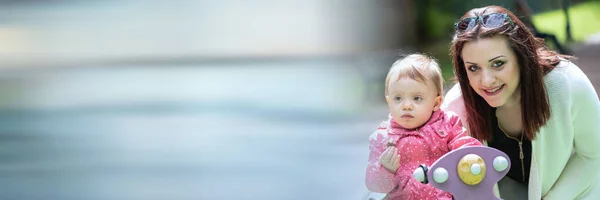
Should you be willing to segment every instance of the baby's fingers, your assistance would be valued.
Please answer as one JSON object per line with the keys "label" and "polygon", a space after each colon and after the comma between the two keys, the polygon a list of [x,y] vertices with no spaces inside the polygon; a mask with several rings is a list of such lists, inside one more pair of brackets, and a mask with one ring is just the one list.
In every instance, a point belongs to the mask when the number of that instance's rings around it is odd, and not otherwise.
{"label": "baby's fingers", "polygon": [[387,162],[386,159],[386,158],[390,157],[387,155],[390,154],[389,148],[387,149],[381,154],[380,159],[380,160],[382,163]]}
{"label": "baby's fingers", "polygon": [[397,148],[393,147],[392,148],[391,146],[390,151],[392,151],[392,154],[390,158],[390,162],[393,162],[398,155],[398,151]]}
{"label": "baby's fingers", "polygon": [[392,164],[392,168],[396,170],[399,168],[399,158],[400,156],[399,155],[397,156],[392,160],[394,160]]}
{"label": "baby's fingers", "polygon": [[395,153],[394,155],[395,152],[393,148],[387,148],[386,151],[387,153],[385,158],[385,162],[390,163],[391,163],[392,160],[393,162],[394,157]]}

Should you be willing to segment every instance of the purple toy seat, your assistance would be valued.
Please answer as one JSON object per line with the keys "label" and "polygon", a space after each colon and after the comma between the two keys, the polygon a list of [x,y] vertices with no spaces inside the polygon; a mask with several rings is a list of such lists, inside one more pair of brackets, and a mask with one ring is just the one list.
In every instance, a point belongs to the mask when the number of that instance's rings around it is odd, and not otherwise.
{"label": "purple toy seat", "polygon": [[[493,194],[493,187],[499,181],[508,173],[511,164],[510,160],[506,154],[494,148],[483,146],[472,146],[461,148],[450,152],[443,156],[431,165],[427,171],[428,182],[433,186],[442,190],[452,193],[456,200],[500,200]],[[462,179],[458,176],[462,174]]]}

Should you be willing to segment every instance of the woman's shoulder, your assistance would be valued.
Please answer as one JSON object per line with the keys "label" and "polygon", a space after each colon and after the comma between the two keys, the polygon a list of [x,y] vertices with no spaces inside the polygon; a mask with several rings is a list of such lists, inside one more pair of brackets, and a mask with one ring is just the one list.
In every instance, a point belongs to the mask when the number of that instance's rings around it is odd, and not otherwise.
{"label": "woman's shoulder", "polygon": [[576,64],[569,60],[561,60],[561,62],[551,71],[545,76],[545,81],[555,81],[559,80],[566,81],[571,81],[575,80],[576,81],[582,79],[588,79],[584,72],[579,68]]}
{"label": "woman's shoulder", "polygon": [[585,89],[594,91],[590,81],[586,74],[574,63],[568,60],[562,60],[557,66],[544,77],[544,81],[549,93],[550,92],[566,93],[565,92],[571,93],[576,92],[575,90]]}
{"label": "woman's shoulder", "polygon": [[459,83],[455,83],[445,95],[442,104],[440,108],[444,111],[447,112],[455,113],[461,120],[463,124],[464,125],[465,125],[466,113],[464,105],[464,103],[461,90]]}
{"label": "woman's shoulder", "polygon": [[455,109],[460,109],[462,105],[462,107],[464,107],[462,94],[460,85],[459,83],[455,83],[445,94],[442,102],[441,109],[445,111],[452,111],[456,112]]}
{"label": "woman's shoulder", "polygon": [[575,64],[569,61],[563,61],[544,77],[544,81],[549,102],[550,103],[552,115],[557,116],[561,116],[569,114],[572,115],[582,109],[587,109],[589,110],[598,107],[598,95],[593,85],[584,72]]}
{"label": "woman's shoulder", "polygon": [[460,85],[459,83],[454,83],[450,89],[448,90],[444,96],[443,101],[442,107],[448,106],[451,103],[455,101],[461,101],[462,99],[462,94],[461,90]]}

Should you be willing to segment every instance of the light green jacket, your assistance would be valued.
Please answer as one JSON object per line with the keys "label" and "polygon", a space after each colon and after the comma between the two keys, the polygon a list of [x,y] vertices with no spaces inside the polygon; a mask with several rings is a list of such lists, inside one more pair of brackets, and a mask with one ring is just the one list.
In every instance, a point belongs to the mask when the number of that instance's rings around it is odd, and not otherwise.
{"label": "light green jacket", "polygon": [[[532,144],[532,158],[528,191],[528,199],[561,200],[581,199],[600,200],[600,173],[600,103],[597,93],[586,75],[574,64],[568,61],[562,61],[559,66],[543,77],[550,104],[551,116],[547,123],[541,128]],[[459,85],[457,83],[445,96],[442,109],[455,112],[463,119],[463,125],[466,125],[466,115]]]}

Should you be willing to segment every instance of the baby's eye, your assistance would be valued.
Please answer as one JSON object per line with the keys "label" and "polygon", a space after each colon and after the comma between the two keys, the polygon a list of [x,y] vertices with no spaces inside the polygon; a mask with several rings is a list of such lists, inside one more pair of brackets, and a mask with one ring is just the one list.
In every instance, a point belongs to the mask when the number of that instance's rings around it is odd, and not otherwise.
{"label": "baby's eye", "polygon": [[502,61],[497,61],[492,64],[492,66],[496,68],[500,67],[506,62]]}
{"label": "baby's eye", "polygon": [[468,70],[473,72],[477,70],[478,69],[479,69],[476,65],[472,65],[468,67]]}
{"label": "baby's eye", "polygon": [[396,101],[401,101],[402,99],[402,97],[396,97],[396,99],[395,97]]}
{"label": "baby's eye", "polygon": [[422,98],[420,97],[414,97],[413,101],[414,100],[416,102],[418,102],[422,100]]}

